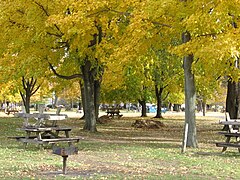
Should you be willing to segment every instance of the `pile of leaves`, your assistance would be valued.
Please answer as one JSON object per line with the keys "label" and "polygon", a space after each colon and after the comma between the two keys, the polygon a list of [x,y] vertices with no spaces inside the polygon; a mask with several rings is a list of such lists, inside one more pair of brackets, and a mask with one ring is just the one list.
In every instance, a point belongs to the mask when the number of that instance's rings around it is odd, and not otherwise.
{"label": "pile of leaves", "polygon": [[132,127],[138,128],[151,129],[158,129],[165,126],[162,122],[154,120],[149,120],[143,119],[145,120],[136,120],[132,125]]}

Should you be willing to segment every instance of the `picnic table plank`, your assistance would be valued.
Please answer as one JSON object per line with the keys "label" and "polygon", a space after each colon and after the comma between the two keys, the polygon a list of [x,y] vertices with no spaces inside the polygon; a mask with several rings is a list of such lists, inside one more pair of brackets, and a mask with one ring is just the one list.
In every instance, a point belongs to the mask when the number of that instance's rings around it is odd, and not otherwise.
{"label": "picnic table plank", "polygon": [[[16,141],[17,140],[23,143],[24,143],[25,148],[28,143],[43,144],[53,144],[61,142],[67,142],[69,143],[69,147],[72,143],[76,142],[80,142],[78,141],[83,138],[78,137],[70,137],[69,135],[69,131],[71,131],[71,128],[59,128],[53,127],[55,128],[35,128],[37,129],[31,128],[20,128],[20,130],[22,130],[26,132],[26,135],[22,137],[16,137]],[[59,134],[60,131],[64,131],[65,133],[65,137],[60,137]],[[36,136],[31,136],[32,131],[33,132],[36,133]],[[53,130],[56,131],[54,134]]]}
{"label": "picnic table plank", "polygon": [[71,138],[62,138],[48,139],[42,139],[42,142],[50,143],[63,142],[79,142],[80,139],[84,139],[79,137],[78,137],[75,137]]}
{"label": "picnic table plank", "polygon": [[17,140],[23,143],[28,143],[43,144],[54,144],[60,142],[67,142],[69,143],[78,142],[82,139],[84,139],[79,137],[67,138],[57,138],[53,139],[51,138],[47,139],[43,139],[39,140],[36,138],[30,138],[26,139],[25,137],[21,138],[18,138]]}
{"label": "picnic table plank", "polygon": [[221,142],[217,142],[216,145],[218,147],[235,147],[240,148],[240,143],[231,143]]}
{"label": "picnic table plank", "polygon": [[[222,152],[224,152],[226,151],[228,147],[233,147],[238,148],[238,149],[240,153],[240,140],[239,142],[240,133],[239,129],[240,123],[240,119],[230,119],[230,117],[228,113],[226,113],[226,120],[224,121],[219,121],[219,124],[221,124],[225,126],[226,128],[227,126],[226,131],[222,131],[218,132],[218,134],[223,135],[226,137],[225,142],[217,142],[216,145],[218,147],[223,147]],[[234,140],[236,141],[231,141],[232,138],[236,139]],[[223,129],[225,130],[225,128]]]}
{"label": "picnic table plank", "polygon": [[[17,113],[16,112],[15,117],[19,117],[24,118],[24,124],[22,124],[26,127],[31,126],[39,127],[52,126],[57,126],[57,121],[64,120],[65,120],[69,117],[65,114],[45,114],[35,113],[31,114],[27,113]],[[34,124],[29,124],[29,119],[35,119],[36,121],[36,123]],[[48,121],[51,121],[51,125],[47,125]]]}

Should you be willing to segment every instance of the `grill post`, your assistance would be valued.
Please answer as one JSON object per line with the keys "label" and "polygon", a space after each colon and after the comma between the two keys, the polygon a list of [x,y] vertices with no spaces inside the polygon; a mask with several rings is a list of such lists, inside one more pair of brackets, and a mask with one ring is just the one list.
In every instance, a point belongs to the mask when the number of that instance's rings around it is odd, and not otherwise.
{"label": "grill post", "polygon": [[68,155],[62,156],[63,158],[63,174],[66,174],[67,173],[66,168],[67,163],[66,165],[67,161]]}
{"label": "grill post", "polygon": [[63,160],[63,174],[66,174],[67,172],[66,168],[67,164],[67,159],[69,155],[79,154],[78,153],[78,148],[73,146],[69,146],[71,147],[55,147],[51,148],[53,149],[53,154],[56,154],[62,156]]}

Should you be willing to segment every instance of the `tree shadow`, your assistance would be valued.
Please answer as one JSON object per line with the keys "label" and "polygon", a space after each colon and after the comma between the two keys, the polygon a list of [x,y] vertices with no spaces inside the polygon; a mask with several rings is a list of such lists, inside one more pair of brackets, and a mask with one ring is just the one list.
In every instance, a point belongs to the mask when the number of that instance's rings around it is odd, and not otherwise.
{"label": "tree shadow", "polygon": [[230,152],[232,151],[228,152],[224,152],[223,154],[220,150],[220,152],[198,152],[194,153],[196,157],[197,156],[219,156],[229,158],[229,157],[240,158],[240,153],[238,152]]}

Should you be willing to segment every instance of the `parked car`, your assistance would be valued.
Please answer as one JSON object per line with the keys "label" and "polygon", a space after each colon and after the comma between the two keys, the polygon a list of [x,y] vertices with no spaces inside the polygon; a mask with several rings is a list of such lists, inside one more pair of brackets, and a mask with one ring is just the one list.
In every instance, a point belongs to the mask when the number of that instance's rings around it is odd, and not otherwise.
{"label": "parked car", "polygon": [[[147,112],[150,113],[156,113],[157,111],[157,105],[153,104],[149,104],[151,103],[147,104]],[[161,110],[162,113],[166,113],[167,109],[166,107],[162,107]]]}

